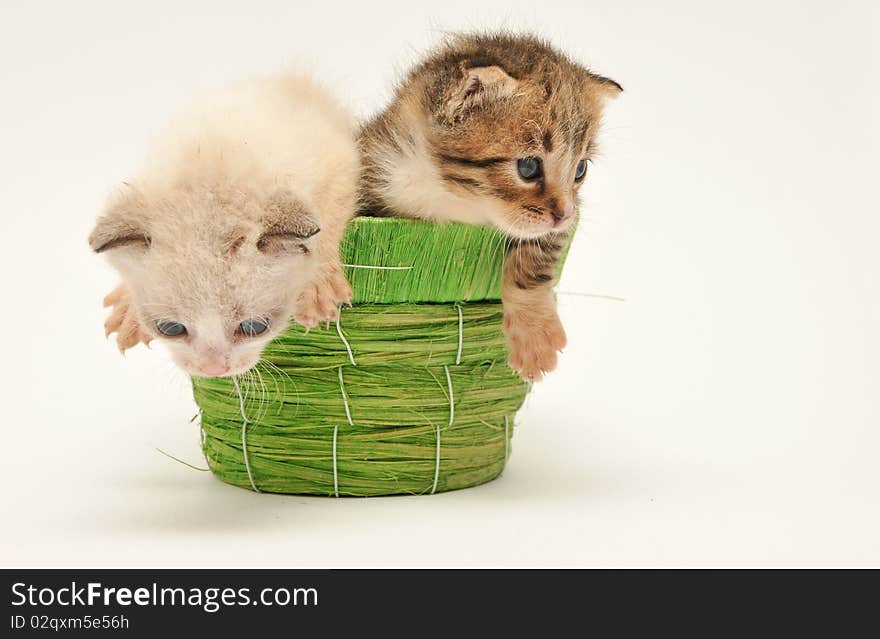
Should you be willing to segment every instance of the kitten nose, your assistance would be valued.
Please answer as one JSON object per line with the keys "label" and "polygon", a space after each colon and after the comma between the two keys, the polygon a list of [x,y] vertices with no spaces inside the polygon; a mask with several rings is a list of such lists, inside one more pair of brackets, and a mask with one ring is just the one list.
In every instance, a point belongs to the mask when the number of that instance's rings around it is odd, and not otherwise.
{"label": "kitten nose", "polygon": [[200,374],[210,377],[218,377],[228,373],[230,369],[227,365],[219,363],[210,363],[199,367]]}
{"label": "kitten nose", "polygon": [[551,208],[551,214],[554,220],[554,224],[557,224],[567,219],[573,215],[573,207],[566,207],[562,208]]}

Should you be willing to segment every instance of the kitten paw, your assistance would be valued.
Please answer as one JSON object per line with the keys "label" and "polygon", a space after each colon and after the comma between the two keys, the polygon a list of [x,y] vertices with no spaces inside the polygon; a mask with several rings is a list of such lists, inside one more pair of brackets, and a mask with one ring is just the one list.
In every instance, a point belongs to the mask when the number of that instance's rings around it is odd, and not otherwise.
{"label": "kitten paw", "polygon": [[535,315],[522,311],[514,313],[505,313],[503,329],[507,338],[509,354],[508,364],[528,382],[540,381],[544,374],[555,369],[557,364],[557,352],[564,348],[567,340],[564,329],[555,311],[545,315]]}
{"label": "kitten paw", "polygon": [[310,329],[323,322],[336,322],[341,304],[351,304],[353,292],[340,267],[334,267],[314,282],[307,285],[299,297],[294,319],[299,324]]}
{"label": "kitten paw", "polygon": [[117,345],[121,353],[141,343],[148,345],[153,338],[143,331],[131,308],[128,293],[124,286],[120,285],[104,298],[103,306],[112,307],[112,311],[104,324],[106,337],[116,332]]}

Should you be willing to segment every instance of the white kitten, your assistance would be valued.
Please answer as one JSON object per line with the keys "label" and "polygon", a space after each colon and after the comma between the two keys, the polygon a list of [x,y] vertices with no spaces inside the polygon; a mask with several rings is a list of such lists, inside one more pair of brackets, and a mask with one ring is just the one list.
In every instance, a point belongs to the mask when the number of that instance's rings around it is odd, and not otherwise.
{"label": "white kitten", "polygon": [[92,250],[105,253],[122,278],[122,285],[104,301],[115,308],[105,325],[108,333],[116,332],[120,350],[157,338],[166,343],[175,361],[190,374],[206,376],[237,375],[255,365],[266,343],[285,329],[291,318],[308,327],[335,319],[339,304],[350,300],[351,290],[341,271],[337,246],[349,218],[355,214],[359,168],[354,121],[333,97],[304,77],[290,75],[251,82],[200,101],[176,118],[154,146],[142,174],[112,199],[89,239]]}

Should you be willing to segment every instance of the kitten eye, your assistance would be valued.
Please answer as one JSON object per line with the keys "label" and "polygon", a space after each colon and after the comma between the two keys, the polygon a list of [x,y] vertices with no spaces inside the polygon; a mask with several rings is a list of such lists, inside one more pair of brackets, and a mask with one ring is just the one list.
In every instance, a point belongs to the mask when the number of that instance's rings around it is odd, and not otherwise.
{"label": "kitten eye", "polygon": [[157,322],[156,325],[157,330],[163,335],[169,337],[176,337],[181,336],[187,333],[186,327],[181,323],[173,321],[162,320]]}
{"label": "kitten eye", "polygon": [[587,159],[583,159],[578,162],[576,168],[575,177],[575,181],[579,181],[583,179],[586,173],[587,169]]}
{"label": "kitten eye", "polygon": [[268,322],[260,319],[250,319],[241,322],[238,327],[238,332],[243,335],[248,336],[256,336],[265,332],[268,328]]}
{"label": "kitten eye", "polygon": [[538,178],[541,174],[541,161],[539,158],[531,157],[522,158],[517,161],[517,169],[520,176],[526,180],[530,180]]}

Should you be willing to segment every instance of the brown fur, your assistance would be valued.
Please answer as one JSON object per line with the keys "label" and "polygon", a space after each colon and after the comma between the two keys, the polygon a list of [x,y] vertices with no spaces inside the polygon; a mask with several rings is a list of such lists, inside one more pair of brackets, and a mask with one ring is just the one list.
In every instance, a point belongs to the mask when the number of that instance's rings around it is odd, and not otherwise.
{"label": "brown fur", "polygon": [[[560,252],[565,245],[575,217],[577,194],[584,181],[573,179],[578,161],[592,159],[605,101],[620,92],[620,86],[612,80],[596,75],[534,37],[499,34],[454,36],[405,77],[390,106],[362,129],[360,140],[363,166],[362,207],[371,213],[495,225],[512,238],[505,266],[503,297],[511,366],[532,381],[556,366],[556,352],[565,345],[565,335],[557,316],[552,290]],[[541,158],[542,176],[525,181],[516,170],[518,158]]]}

